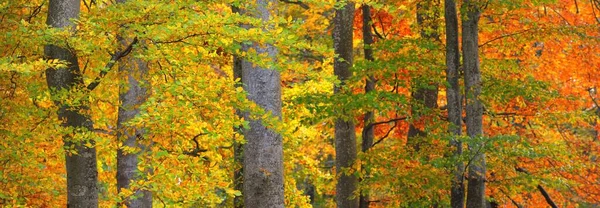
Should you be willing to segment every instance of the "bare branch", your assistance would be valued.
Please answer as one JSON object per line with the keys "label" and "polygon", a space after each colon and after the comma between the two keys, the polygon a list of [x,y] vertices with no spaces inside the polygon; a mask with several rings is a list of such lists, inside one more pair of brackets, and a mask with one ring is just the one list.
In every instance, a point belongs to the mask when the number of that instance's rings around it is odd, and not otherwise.
{"label": "bare branch", "polygon": [[394,128],[395,130],[396,125],[393,126],[387,131],[386,135],[375,142],[371,145],[371,148],[375,146],[377,144],[381,142],[390,135],[391,132]]}
{"label": "bare branch", "polygon": [[122,58],[128,55],[132,50],[134,45],[138,43],[138,39],[136,36],[133,40],[124,50],[111,55],[111,59],[109,61],[105,66],[100,73],[100,75],[94,79],[95,80],[86,87],[90,91],[94,90],[100,83],[100,82],[106,75],[110,70],[116,63],[118,61]]}
{"label": "bare branch", "polygon": [[502,189],[499,190],[518,208],[523,208],[523,206],[517,202],[512,198]]}
{"label": "bare branch", "polygon": [[156,44],[163,44],[180,43],[185,43],[184,41],[187,39],[194,37],[200,36],[203,35],[208,35],[209,33],[202,34],[200,33],[193,33],[195,34],[190,34],[180,38],[174,40],[160,41],[153,41],[155,40],[151,41]]}
{"label": "bare branch", "polygon": [[96,128],[92,130],[93,132],[103,134],[114,136],[117,134],[115,132],[111,130],[102,129],[98,128]]}
{"label": "bare branch", "polygon": [[198,142],[197,138],[200,136],[206,135],[206,133],[200,133],[193,137],[192,140],[195,144],[195,145],[194,149],[188,151],[184,151],[183,154],[196,157],[199,157],[201,152],[202,153],[208,151],[208,150],[200,148],[199,142]]}
{"label": "bare branch", "polygon": [[371,25],[374,31],[375,35],[377,35],[377,37],[383,40],[385,40],[385,37],[384,37],[378,32],[376,27],[375,24],[373,24]]}
{"label": "bare branch", "polygon": [[530,31],[533,29],[528,29],[520,31],[514,33],[502,35],[491,39],[479,45],[480,48],[485,46],[486,45],[490,43],[504,38],[519,35]]}
{"label": "bare branch", "polygon": [[547,203],[553,208],[558,208],[558,207],[555,203],[551,198],[547,191],[540,185],[538,183],[537,189],[538,187],[538,189],[544,197]]}
{"label": "bare branch", "polygon": [[306,4],[300,1],[296,1],[284,0],[280,0],[280,1],[285,3],[296,4],[298,5],[304,9],[309,9],[310,7]]}
{"label": "bare branch", "polygon": [[399,117],[401,118],[396,118],[384,121],[377,122],[371,123],[364,127],[366,128],[370,128],[374,126],[382,124],[386,124],[399,121],[404,120],[408,119],[406,118],[408,117]]}
{"label": "bare branch", "polygon": [[[553,208],[558,208],[558,207],[554,201],[552,199],[547,191],[539,184],[538,183],[537,188],[543,196],[548,204]],[[515,168],[515,169],[517,172],[524,173],[529,175],[529,173],[526,169],[518,167]]]}

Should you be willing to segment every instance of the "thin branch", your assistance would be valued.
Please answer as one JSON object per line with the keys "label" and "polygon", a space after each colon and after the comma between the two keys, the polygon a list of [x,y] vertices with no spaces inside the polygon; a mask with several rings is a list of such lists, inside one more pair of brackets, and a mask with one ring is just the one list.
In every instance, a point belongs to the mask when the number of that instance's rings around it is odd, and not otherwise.
{"label": "thin branch", "polygon": [[34,127],[29,130],[29,132],[33,132],[43,123],[50,117],[50,114],[45,114],[47,115],[43,117],[42,120],[39,121],[34,124]]}
{"label": "thin branch", "polygon": [[89,59],[86,59],[86,61],[82,70],[82,74],[86,74],[85,73],[88,67],[89,61]]}
{"label": "thin branch", "polygon": [[83,0],[84,6],[87,8],[88,12],[91,11],[91,3],[93,2],[90,2],[89,6],[88,3],[84,0]]}
{"label": "thin branch", "polygon": [[385,37],[384,37],[378,32],[376,27],[375,24],[371,24],[372,29],[373,28],[375,36],[376,34],[377,36],[377,37],[383,40],[385,40]]}
{"label": "thin branch", "polygon": [[514,33],[502,35],[491,39],[479,45],[480,48],[490,43],[504,38],[519,35],[530,31],[533,29],[528,29],[520,31]]}
{"label": "thin branch", "polygon": [[566,21],[564,22],[568,24],[566,25],[571,25],[567,19],[557,11],[553,8],[551,7],[549,8],[555,13],[564,21]]}
{"label": "thin branch", "polygon": [[408,117],[399,117],[401,118],[396,118],[385,121],[376,122],[368,124],[368,125],[364,127],[366,128],[370,128],[374,126],[382,124],[386,124],[399,121],[404,120],[408,119],[406,118]]}
{"label": "thin branch", "polygon": [[97,128],[96,128],[92,130],[93,132],[98,133],[114,136],[117,134],[114,131],[110,130],[103,129]]}
{"label": "thin branch", "polygon": [[202,153],[208,151],[208,150],[200,148],[199,142],[198,142],[197,138],[204,135],[208,135],[205,133],[200,133],[193,137],[192,140],[195,144],[195,145],[194,149],[188,151],[184,151],[183,154],[195,157],[200,157],[200,153]]}
{"label": "thin branch", "polygon": [[521,205],[512,198],[502,189],[499,190],[518,208],[523,208],[523,206]]}
{"label": "thin branch", "polygon": [[200,36],[203,35],[208,35],[211,33],[195,33],[193,34],[187,35],[181,38],[173,40],[163,41],[153,41],[155,40],[151,41],[156,44],[163,44],[180,43],[185,43],[184,41],[187,39],[194,37]]}
{"label": "thin branch", "polygon": [[383,37],[387,37],[387,35],[385,31],[385,29],[382,18],[380,17],[382,16],[378,16],[379,21],[381,26]]}
{"label": "thin branch", "polygon": [[162,204],[163,206],[163,208],[166,208],[166,204],[162,198],[161,199],[160,195],[155,195],[159,200]]}
{"label": "thin branch", "polygon": [[596,13],[596,9],[600,9],[600,5],[599,7],[598,2],[597,0],[590,0],[590,2],[592,5],[592,12],[594,16],[594,18],[598,24],[600,24],[600,20],[597,15]]}
{"label": "thin branch", "polygon": [[86,87],[90,91],[94,90],[100,83],[100,82],[107,74],[110,70],[116,63],[118,61],[122,58],[128,55],[132,50],[134,45],[138,43],[138,39],[136,36],[133,40],[124,50],[111,55],[111,59],[109,61],[102,70],[99,76],[95,78],[95,80]]}
{"label": "thin branch", "polygon": [[285,3],[296,4],[298,5],[304,9],[309,9],[310,7],[306,4],[300,1],[296,1],[284,0],[280,0],[280,1]]}
{"label": "thin branch", "polygon": [[40,13],[42,8],[44,4],[44,3],[43,1],[40,5],[35,7],[32,11],[27,19],[27,22],[30,23],[31,23],[31,22],[33,18],[34,17]]}
{"label": "thin branch", "polygon": [[498,116],[520,116],[525,117],[529,116],[532,117],[536,115],[530,114],[520,114],[516,112],[500,112],[494,113],[496,112],[485,111],[484,113],[485,115]]}
{"label": "thin branch", "polygon": [[387,132],[386,135],[375,142],[371,145],[371,148],[375,146],[376,145],[381,142],[390,135],[391,131],[397,126],[396,125],[392,126]]}
{"label": "thin branch", "polygon": [[555,203],[551,198],[547,191],[540,185],[538,183],[537,189],[538,187],[538,189],[544,197],[547,203],[553,208],[558,208],[558,207]]}
{"label": "thin branch", "polygon": [[[553,208],[558,208],[558,207],[554,201],[552,199],[548,192],[539,184],[538,183],[537,188],[541,193],[545,199],[548,204]],[[529,175],[529,173],[526,169],[518,167],[515,168],[515,169],[517,172],[524,173]]]}
{"label": "thin branch", "polygon": [[478,148],[478,149],[473,156],[474,157],[471,157],[467,163],[464,168],[463,173],[467,173],[467,170],[477,155],[479,155],[486,145],[485,142]]}

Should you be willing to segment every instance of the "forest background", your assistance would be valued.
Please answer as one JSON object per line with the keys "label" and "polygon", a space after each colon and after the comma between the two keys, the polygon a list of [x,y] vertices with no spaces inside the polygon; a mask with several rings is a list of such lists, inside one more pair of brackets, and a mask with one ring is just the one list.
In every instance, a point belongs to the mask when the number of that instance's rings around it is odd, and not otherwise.
{"label": "forest background", "polygon": [[10,0],[0,2],[0,162],[0,206],[40,207],[111,207],[118,206],[141,207],[386,207],[594,207],[600,205],[600,176],[598,167],[600,112],[597,89],[600,79],[600,0],[425,0],[387,1],[261,0],[254,2],[227,0],[194,1],[190,0]]}

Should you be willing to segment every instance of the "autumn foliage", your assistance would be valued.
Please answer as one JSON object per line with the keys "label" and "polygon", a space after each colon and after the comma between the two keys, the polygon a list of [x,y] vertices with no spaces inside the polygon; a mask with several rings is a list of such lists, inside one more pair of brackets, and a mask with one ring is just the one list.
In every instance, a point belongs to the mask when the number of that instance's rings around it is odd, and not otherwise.
{"label": "autumn foliage", "polygon": [[[234,158],[234,145],[246,143],[241,129],[249,127],[249,122],[236,114],[237,109],[283,136],[285,207],[335,207],[336,179],[341,172],[357,175],[360,182],[354,194],[369,193],[371,207],[449,207],[453,163],[460,161],[468,166],[477,151],[486,151],[486,202],[504,207],[548,207],[552,202],[561,207],[594,207],[600,205],[600,170],[598,166],[600,145],[600,0],[486,0],[479,23],[479,54],[482,74],[483,136],[479,138],[459,137],[465,147],[464,155],[453,156],[446,98],[444,8],[440,0],[426,14],[433,18],[422,26],[417,23],[418,0],[394,1],[357,1],[354,22],[354,60],[352,75],[342,87],[347,93],[334,93],[334,86],[341,86],[332,68],[335,58],[332,36],[334,10],[341,5],[332,0],[281,1],[266,22],[243,13],[233,12],[232,6],[249,9],[255,6],[253,2],[227,0],[192,1],[129,0],[121,5],[109,0],[82,1],[80,18],[74,21],[76,28],[71,32],[46,26],[47,0],[12,0],[0,2],[0,175],[0,206],[64,207],[67,202],[65,155],[78,153],[64,147],[64,138],[88,138],[97,152],[99,207],[115,207],[142,189],[152,192],[154,207],[231,207],[243,193],[235,187],[234,172],[242,166]],[[148,149],[125,147],[117,137],[117,119],[120,103],[119,88],[124,86],[123,72],[116,69],[122,61],[116,61],[114,69],[106,67],[113,55],[122,48],[118,38],[123,34],[140,40],[127,55],[148,63],[150,91],[146,102],[137,107],[141,113],[127,124],[145,127],[144,142]],[[50,44],[64,47],[76,54],[85,86],[101,78],[96,90],[69,90],[69,105],[76,106],[87,101],[95,129],[81,133],[62,126],[57,116],[57,98],[46,85],[45,69],[66,66],[64,62],[44,56],[44,46]],[[281,72],[282,119],[248,100],[240,79],[234,79],[234,56]],[[360,153],[350,169],[335,170],[334,123],[340,117],[355,122],[359,150],[362,130],[369,125],[374,126],[374,143],[368,151]],[[117,190],[117,152],[119,148],[132,154],[140,151],[138,169],[148,174],[132,183],[130,189]],[[414,88],[438,89],[436,108],[429,108],[412,99]],[[364,59],[362,24],[372,24],[374,61]],[[273,45],[279,51],[274,61],[255,49],[241,50],[245,43],[255,46]],[[407,138],[410,125],[427,134],[416,138],[418,149]],[[361,5],[371,6],[372,23],[363,23]],[[376,80],[375,90],[365,94],[364,85],[369,76]],[[374,122],[363,123],[365,112],[374,112]],[[482,150],[467,150],[467,144],[483,143]],[[466,11],[458,10],[459,25]],[[424,38],[422,34],[440,34],[433,38]]]}

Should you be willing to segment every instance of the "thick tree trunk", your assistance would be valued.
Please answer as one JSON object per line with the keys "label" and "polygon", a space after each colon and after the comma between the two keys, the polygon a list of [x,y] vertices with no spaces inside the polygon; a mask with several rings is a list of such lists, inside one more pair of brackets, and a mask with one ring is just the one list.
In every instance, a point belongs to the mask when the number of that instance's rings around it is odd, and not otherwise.
{"label": "thick tree trunk", "polygon": [[[438,90],[438,86],[434,84],[425,77],[421,77],[413,80],[413,87],[411,95],[413,100],[413,104],[411,107],[411,112],[413,117],[417,118],[417,120],[421,120],[423,108],[428,109],[432,109],[437,108]],[[420,34],[422,38],[432,40],[439,39],[439,35],[437,32],[437,25],[436,20],[439,16],[437,9],[436,1],[428,0],[420,1],[417,5],[417,22],[420,27]],[[424,137],[428,134],[411,123],[409,127],[407,143],[418,152],[421,142],[419,137]],[[429,87],[425,87],[425,85],[434,85],[433,88]]]}
{"label": "thick tree trunk", "polygon": [[[359,203],[358,197],[353,196],[357,188],[357,177],[353,174],[344,174],[342,170],[351,168],[357,157],[355,127],[354,121],[339,118],[335,122],[335,140],[336,162],[336,167],[338,178],[336,186],[336,195],[337,207],[342,208],[354,208],[358,207]],[[334,73],[342,83],[338,86],[334,87],[334,93],[344,93],[342,90],[345,83],[353,73],[349,70],[353,62],[353,31],[354,3],[346,1],[346,5],[336,10],[334,21],[333,37],[334,43],[334,51],[337,56],[334,61]]]}
{"label": "thick tree trunk", "polygon": [[[138,177],[144,173],[140,174],[138,167],[138,156],[148,151],[150,142],[143,140],[146,132],[144,128],[139,126],[130,126],[126,123],[141,113],[139,108],[147,99],[149,91],[148,66],[146,62],[138,58],[130,57],[122,60],[119,66],[119,73],[122,77],[122,84],[120,85],[119,94],[120,105],[118,110],[117,129],[117,137],[119,142],[123,142],[123,147],[130,149],[139,149],[139,152],[127,152],[120,148],[117,151],[117,187],[119,192],[123,189],[129,189],[131,183],[137,180],[143,180],[143,177]],[[130,207],[142,208],[152,206],[152,195],[150,191],[144,190],[132,190],[135,194],[124,200],[124,204]],[[119,40],[122,47],[127,47],[134,40],[129,40],[119,37]]]}
{"label": "thick tree trunk", "polygon": [[[252,119],[246,115],[245,119],[249,121],[250,129],[244,130],[244,136],[246,140],[244,147],[244,165],[243,169],[244,177],[244,206],[250,208],[263,208],[284,207],[283,151],[281,135],[268,128],[259,120]],[[257,66],[246,60],[242,60],[242,80],[249,100],[254,102],[267,111],[271,112],[273,116],[278,116],[281,120],[281,97],[280,74],[278,71]],[[276,7],[277,1],[273,0],[258,0],[256,3],[256,10],[247,13],[256,15],[266,24],[271,17],[270,13],[272,9]],[[244,45],[242,49],[246,51],[252,48],[259,54],[266,54],[274,63],[276,58],[277,50],[273,45],[267,44],[261,47],[256,42],[252,46]]]}
{"label": "thick tree trunk", "polygon": [[[73,147],[77,154],[66,152],[67,188],[67,207],[79,208],[80,207],[98,207],[97,170],[96,151],[93,140],[83,141],[72,141],[71,136],[63,135],[65,149]],[[55,45],[46,45],[44,51],[45,56],[50,59],[58,59],[69,63],[66,67],[57,69],[52,68],[46,69],[46,77],[48,86],[53,96],[57,96],[62,91],[84,90],[82,75],[79,68],[77,58],[69,49],[60,47]],[[73,128],[75,132],[81,133],[93,129],[93,123],[87,113],[89,107],[84,97],[82,104],[73,107],[65,102],[72,96],[68,95],[62,99],[53,98],[59,108],[58,113],[59,119],[63,121],[62,126]],[[75,29],[71,19],[78,19],[80,11],[80,0],[50,0],[47,19],[47,24],[51,27],[69,30]],[[88,142],[93,145],[91,148],[84,145]]]}
{"label": "thick tree trunk", "polygon": [[[463,57],[465,75],[466,117],[467,135],[473,139],[483,136],[482,120],[483,110],[483,106],[479,99],[482,86],[478,50],[478,23],[480,16],[480,6],[477,1],[465,0],[463,3],[463,10],[466,14],[463,20],[462,29],[463,33],[462,37]],[[469,144],[469,148],[474,154],[469,165],[467,199],[466,206],[472,208],[485,207],[485,181],[486,167],[483,143]]]}
{"label": "thick tree trunk", "polygon": [[[364,5],[360,8],[362,8],[363,25],[362,30],[363,35],[364,51],[364,58],[369,61],[374,61],[373,51],[371,47],[374,42],[372,33],[371,28],[372,23],[371,16],[371,9],[369,5]],[[366,153],[370,149],[373,144],[374,138],[374,126],[370,125],[374,120],[374,112],[369,110],[364,116],[363,122],[364,124],[364,128],[362,132],[362,151]],[[374,91],[376,82],[374,76],[368,76],[366,80],[365,87],[365,93],[370,93],[368,92]],[[359,201],[359,208],[368,208],[370,199],[368,193],[361,193]],[[367,167],[363,166],[362,169],[364,169],[366,177],[369,177],[370,171]]]}
{"label": "thick tree trunk", "polygon": [[[456,4],[454,0],[445,0],[446,47],[446,75],[447,87],[446,92],[448,115],[448,120],[451,126],[449,130],[453,137],[451,141],[452,148],[455,148],[454,155],[457,159],[462,153],[462,143],[456,138],[462,134],[462,98],[459,83],[459,62],[460,56],[458,38],[458,22]],[[457,161],[453,173],[451,189],[451,204],[452,208],[463,208],[465,204],[464,200],[465,194],[464,180],[463,178],[464,166],[461,161]]]}

